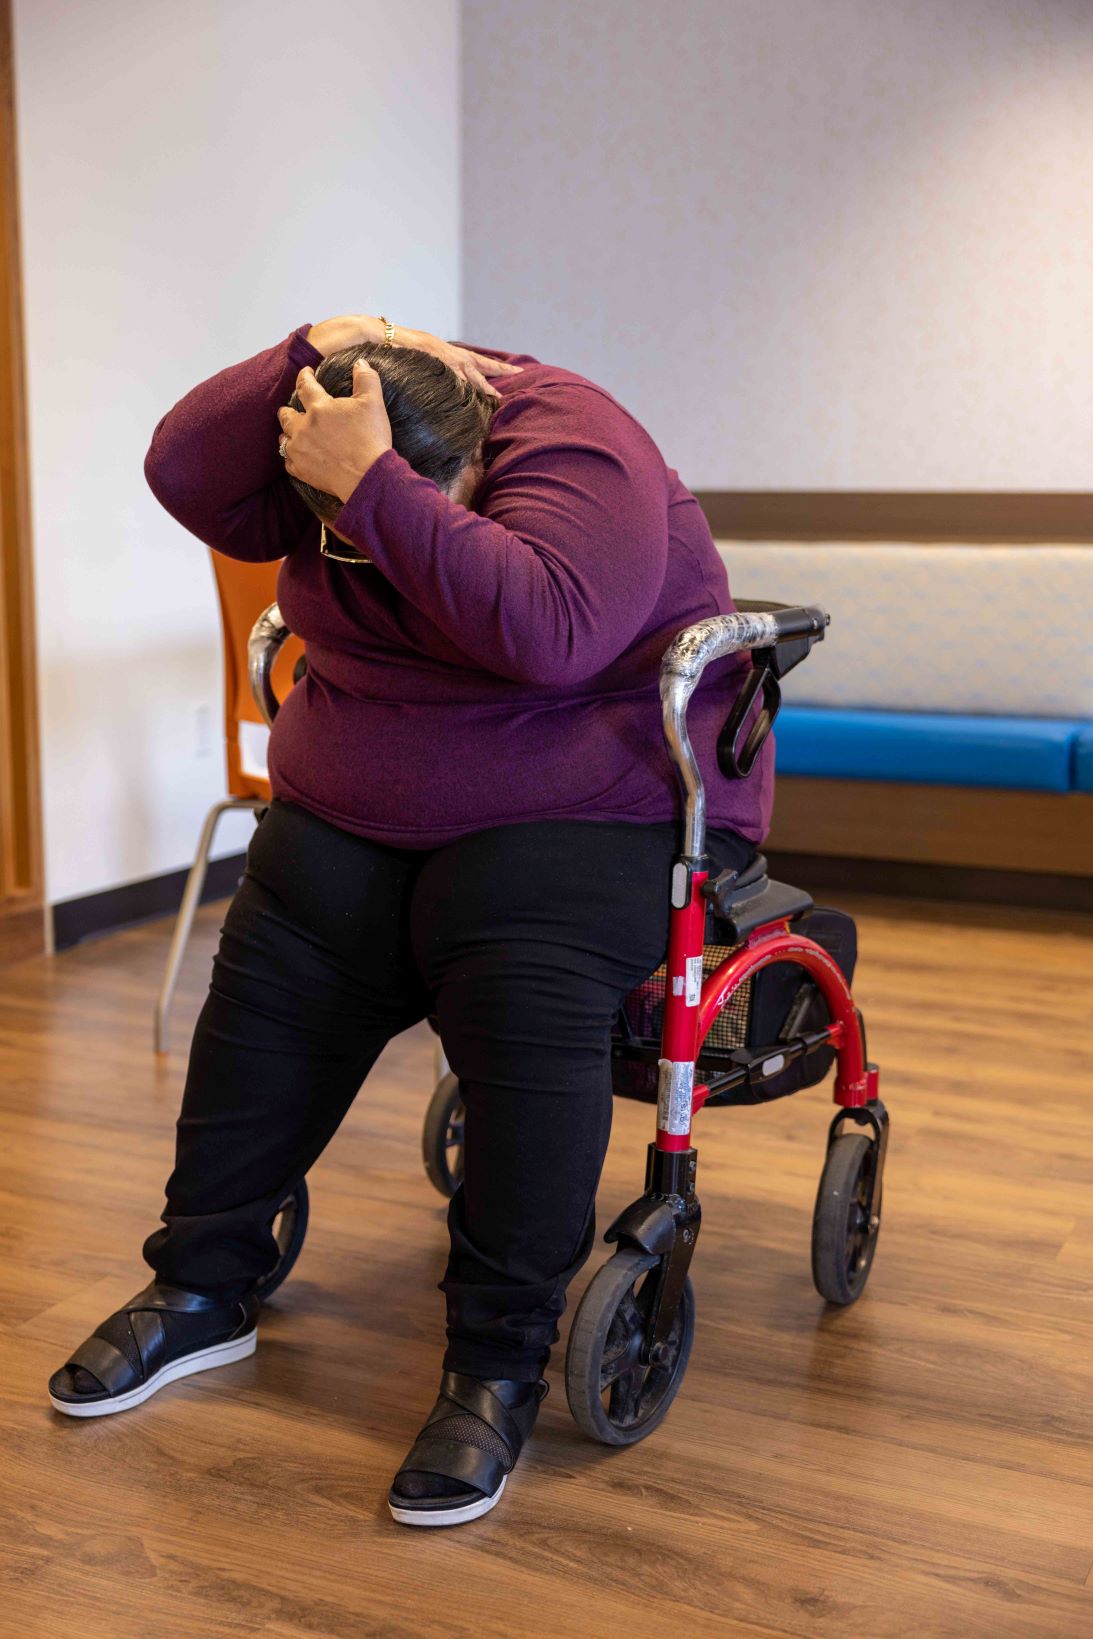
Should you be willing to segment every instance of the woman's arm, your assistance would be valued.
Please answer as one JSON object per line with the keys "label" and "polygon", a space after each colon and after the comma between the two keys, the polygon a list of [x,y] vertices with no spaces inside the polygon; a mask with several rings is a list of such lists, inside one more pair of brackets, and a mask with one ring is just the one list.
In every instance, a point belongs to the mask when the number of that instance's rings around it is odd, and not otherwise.
{"label": "woman's arm", "polygon": [[282,558],[297,545],[313,515],[287,479],[277,450],[280,430],[276,412],[292,394],[300,368],[321,363],[321,355],[304,338],[311,327],[305,324],[274,346],[225,369],[190,390],[157,424],[144,463],[145,478],[157,499],[178,522],[209,546],[236,559],[259,561]]}
{"label": "woman's arm", "polygon": [[[300,370],[347,346],[384,339],[383,323],[377,317],[356,313],[300,327],[276,345],[222,371],[190,390],[157,424],[143,465],[147,482],[160,503],[184,527],[208,545],[229,556],[246,561],[274,560],[289,554],[316,520],[287,478],[277,449],[281,431],[276,413],[293,395]],[[509,373],[509,365],[422,332],[397,328],[395,344],[430,351],[492,392],[482,372]]]}
{"label": "woman's arm", "polygon": [[[513,680],[550,686],[574,684],[608,667],[639,633],[657,603],[667,564],[667,481],[663,462],[647,433],[608,396],[583,383],[556,381],[503,400],[490,429],[493,458],[474,512],[453,502],[390,448],[371,463],[334,521],[334,528],[374,561],[390,583],[478,665]],[[340,596],[353,600],[355,570],[348,570]]]}

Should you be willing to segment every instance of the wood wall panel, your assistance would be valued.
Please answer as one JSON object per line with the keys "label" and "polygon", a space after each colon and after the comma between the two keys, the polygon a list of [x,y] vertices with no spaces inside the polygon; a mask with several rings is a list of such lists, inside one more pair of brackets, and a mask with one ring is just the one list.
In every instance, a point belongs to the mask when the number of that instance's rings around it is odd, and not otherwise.
{"label": "wood wall panel", "polygon": [[11,0],[0,0],[0,961],[44,947],[43,883],[31,548],[14,94]]}
{"label": "wood wall panel", "polygon": [[751,491],[695,491],[715,538],[784,541],[821,540],[847,542],[934,542],[993,545],[1054,543],[1093,544],[1093,494],[1078,492],[1011,492]]}
{"label": "wood wall panel", "polygon": [[778,776],[776,783],[774,816],[767,843],[770,850],[964,866],[990,870],[1036,872],[1078,877],[1093,877],[1093,796],[894,782]]}

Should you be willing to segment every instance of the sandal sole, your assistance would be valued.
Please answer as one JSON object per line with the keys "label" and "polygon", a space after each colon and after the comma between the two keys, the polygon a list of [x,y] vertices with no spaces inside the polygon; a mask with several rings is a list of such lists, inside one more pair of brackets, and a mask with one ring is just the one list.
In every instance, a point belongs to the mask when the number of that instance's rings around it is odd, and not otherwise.
{"label": "sandal sole", "polygon": [[390,1511],[395,1521],[404,1525],[422,1527],[444,1527],[467,1523],[484,1515],[494,1508],[500,1500],[507,1481],[505,1475],[495,1493],[476,1502],[457,1508],[438,1508],[433,1510],[401,1508],[389,1500]]}
{"label": "sandal sole", "polygon": [[145,1383],[127,1393],[111,1398],[83,1401],[64,1401],[49,1393],[49,1400],[55,1410],[67,1416],[82,1418],[112,1415],[137,1407],[168,1384],[190,1375],[248,1358],[256,1351],[257,1329],[242,1337],[226,1341],[178,1358],[164,1366]]}

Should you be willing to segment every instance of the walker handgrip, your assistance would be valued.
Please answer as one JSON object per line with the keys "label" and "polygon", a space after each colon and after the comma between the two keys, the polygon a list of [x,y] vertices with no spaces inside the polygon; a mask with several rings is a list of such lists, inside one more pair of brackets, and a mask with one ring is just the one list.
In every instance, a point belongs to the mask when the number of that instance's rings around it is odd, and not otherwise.
{"label": "walker handgrip", "polygon": [[831,618],[821,606],[801,606],[710,617],[687,628],[678,635],[664,655],[661,665],[661,694],[667,677],[678,678],[688,684],[688,698],[708,664],[731,653],[765,647],[803,637],[822,638]]}
{"label": "walker handgrip", "polygon": [[[686,715],[688,702],[707,665],[730,654],[746,650],[771,650],[781,643],[804,640],[809,644],[823,638],[830,617],[820,605],[746,610],[707,618],[685,629],[673,641],[662,659],[659,681],[663,725],[668,752],[677,772],[685,807],[683,856],[697,860],[704,854],[706,824],[706,802],[704,784],[687,732]],[[751,766],[766,731],[744,750]],[[768,730],[774,714],[769,713],[764,727]],[[737,766],[736,773],[747,772]]]}
{"label": "walker handgrip", "polygon": [[274,602],[265,609],[255,622],[248,639],[248,674],[254,700],[266,724],[271,727],[279,709],[279,703],[273,689],[271,677],[273,665],[281,646],[290,634],[288,626],[281,614],[278,604]]}

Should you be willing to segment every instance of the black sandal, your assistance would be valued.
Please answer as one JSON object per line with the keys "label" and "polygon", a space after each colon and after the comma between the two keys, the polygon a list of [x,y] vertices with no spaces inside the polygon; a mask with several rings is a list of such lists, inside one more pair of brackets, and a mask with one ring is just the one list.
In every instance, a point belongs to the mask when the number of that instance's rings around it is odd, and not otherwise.
{"label": "black sandal", "polygon": [[548,1390],[547,1382],[528,1383],[502,1379],[484,1380],[461,1373],[444,1372],[440,1394],[415,1443],[394,1480],[388,1498],[391,1514],[398,1523],[415,1526],[445,1526],[465,1523],[485,1514],[498,1503]]}
{"label": "black sandal", "polygon": [[[137,1407],[166,1384],[186,1376],[251,1356],[256,1347],[256,1319],[261,1300],[251,1294],[231,1303],[154,1281],[105,1320],[49,1380],[49,1399],[55,1410],[71,1417],[106,1416]],[[189,1325],[182,1317],[193,1317]]]}

